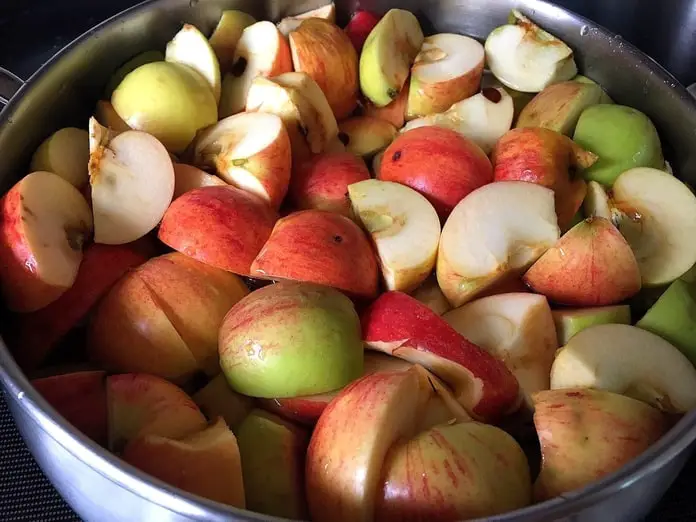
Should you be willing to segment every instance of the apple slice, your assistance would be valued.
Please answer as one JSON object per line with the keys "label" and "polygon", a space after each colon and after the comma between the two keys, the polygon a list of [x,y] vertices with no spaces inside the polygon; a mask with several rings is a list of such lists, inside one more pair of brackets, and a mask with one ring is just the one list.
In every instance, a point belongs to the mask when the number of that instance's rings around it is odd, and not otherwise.
{"label": "apple slice", "polygon": [[57,131],[42,142],[33,155],[30,166],[31,171],[46,171],[54,173],[65,179],[77,188],[84,186],[88,181],[87,164],[89,160],[89,136],[86,130],[68,127]]}
{"label": "apple slice", "polygon": [[408,11],[400,9],[390,9],[380,20],[372,30],[364,43],[360,57],[359,68],[359,77],[361,90],[364,96],[378,107],[384,107],[397,98],[405,83],[409,74],[410,68],[424,41],[424,35],[417,18]]}
{"label": "apple slice", "polygon": [[444,111],[450,108],[453,104],[471,96],[478,92],[484,67],[484,48],[479,42],[467,36],[448,33],[440,33],[425,38],[412,67],[409,93],[406,114],[407,120]]}
{"label": "apple slice", "polygon": [[409,93],[409,83],[407,82],[401,90],[398,96],[390,103],[383,107],[378,107],[368,100],[363,100],[363,112],[365,116],[381,119],[392,124],[396,129],[400,129],[404,126],[406,109]]}
{"label": "apple slice", "polygon": [[175,179],[175,183],[173,199],[175,199],[187,192],[194,189],[209,186],[224,186],[228,184],[218,177],[210,174],[196,167],[181,163],[173,163]]}
{"label": "apple slice", "polygon": [[544,295],[550,300],[559,304],[574,306],[604,306],[617,304],[637,294],[641,287],[641,277],[638,264],[629,245],[613,224],[604,218],[594,217],[581,222],[561,237],[557,243],[540,257],[524,275],[524,281],[533,291]]}
{"label": "apple slice", "polygon": [[332,2],[321,7],[295,15],[283,18],[277,25],[280,32],[286,37],[300,26],[304,20],[311,18],[317,18],[325,20],[332,23],[336,22],[335,13],[336,15],[335,4]]}
{"label": "apple slice", "polygon": [[505,85],[518,91],[527,92],[539,92],[551,84],[572,79],[578,73],[572,50],[565,43],[539,27],[517,10],[512,10],[513,23],[496,28],[488,36],[485,43],[486,61],[491,72]]}
{"label": "apple slice", "polygon": [[235,50],[245,28],[257,22],[256,19],[247,13],[237,10],[224,10],[209,40],[209,44],[213,49],[217,57],[222,72],[226,72],[232,66]]}
{"label": "apple slice", "polygon": [[670,413],[684,413],[696,407],[696,370],[682,353],[668,342],[656,335],[637,327],[619,324],[606,324],[590,327],[578,333],[558,352],[551,371],[551,389],[589,387],[619,393],[641,400]]}
{"label": "apple slice", "polygon": [[131,129],[119,115],[118,115],[110,101],[103,100],[99,100],[96,105],[94,116],[98,123],[106,127],[111,131],[117,133],[124,132]]}
{"label": "apple slice", "polygon": [[444,295],[437,282],[437,278],[433,275],[431,275],[417,288],[409,294],[425,305],[438,315],[442,315],[451,310],[452,308]]}
{"label": "apple slice", "polygon": [[289,136],[281,118],[274,114],[262,113],[244,113],[223,119],[213,126],[200,133],[193,144],[192,151],[192,163],[203,168],[215,168],[217,173],[223,180],[264,200],[272,207],[277,209],[286,195],[290,178],[291,162],[291,146]]}
{"label": "apple slice", "polygon": [[612,197],[614,206],[622,215],[618,220],[618,227],[631,246],[639,265],[644,286],[658,286],[668,283],[681,276],[696,263],[696,242],[692,241],[696,234],[696,197],[687,185],[668,173],[653,168],[637,168],[628,170],[618,177],[612,188]]}
{"label": "apple slice", "polygon": [[381,16],[369,11],[358,9],[353,14],[350,19],[344,30],[350,39],[358,54],[362,51],[364,43],[371,32],[380,20]]}
{"label": "apple slice", "polygon": [[215,423],[199,432],[187,435],[179,440],[174,440],[170,437],[153,434],[142,435],[130,443],[123,452],[123,459],[130,464],[151,475],[173,486],[208,499],[241,508],[245,508],[245,503],[241,461],[236,438],[226,425],[221,417]]}
{"label": "apple slice", "polygon": [[554,194],[552,190],[535,184],[518,181],[501,181],[484,186],[474,191],[461,201],[451,213],[442,231],[437,262],[437,276],[440,287],[450,303],[456,308],[469,301],[495,283],[512,274],[519,275],[545,252],[555,244],[560,234],[554,209]]}
{"label": "apple slice", "polygon": [[370,235],[377,251],[383,278],[387,289],[408,292],[418,287],[434,269],[440,233],[440,222],[436,211],[426,198],[411,188],[397,183],[375,180],[367,180],[350,185],[348,191],[354,212]]}
{"label": "apple slice", "polygon": [[216,54],[208,40],[196,27],[190,24],[184,24],[182,28],[166,46],[165,57],[166,62],[178,63],[190,67],[201,75],[209,85],[214,95],[217,104],[220,100],[221,88],[221,79],[220,66]]}
{"label": "apple slice", "polygon": [[33,312],[54,302],[74,284],[82,258],[82,247],[92,229],[92,219],[90,209],[81,193],[64,178],[49,172],[37,171],[26,176],[14,185],[3,197],[0,203],[0,285],[5,304],[13,312]]}
{"label": "apple slice", "polygon": [[339,126],[339,137],[346,147],[347,151],[358,156],[363,157],[367,162],[371,158],[378,152],[384,149],[393,141],[397,134],[397,129],[390,123],[382,119],[366,116],[357,116],[343,121]]}
{"label": "apple slice", "polygon": [[230,70],[222,80],[221,95],[219,107],[219,117],[223,118],[244,111],[249,88],[254,78],[258,76],[273,77],[293,70],[290,48],[286,39],[272,22],[266,21],[259,21],[245,28],[236,46]]}
{"label": "apple slice", "polygon": [[224,376],[221,372],[215,377],[205,386],[191,396],[193,400],[208,419],[215,419],[221,416],[233,432],[236,432],[240,425],[254,407],[253,400],[232,390]]}
{"label": "apple slice", "polygon": [[603,185],[595,181],[589,181],[587,184],[587,193],[583,203],[583,213],[587,218],[596,217],[602,218],[613,221],[614,216],[612,210],[612,206],[611,201]]}
{"label": "apple slice", "polygon": [[579,332],[589,327],[601,324],[631,324],[631,311],[629,305],[616,305],[602,307],[573,309],[566,308],[552,311],[558,336],[558,342],[560,346],[567,344],[571,338]]}
{"label": "apple slice", "polygon": [[529,406],[531,406],[531,395],[535,392],[549,389],[550,383],[549,374],[558,345],[556,331],[550,307],[543,296],[527,293],[508,293],[478,299],[443,315],[442,318],[460,334],[504,362],[517,379]]}

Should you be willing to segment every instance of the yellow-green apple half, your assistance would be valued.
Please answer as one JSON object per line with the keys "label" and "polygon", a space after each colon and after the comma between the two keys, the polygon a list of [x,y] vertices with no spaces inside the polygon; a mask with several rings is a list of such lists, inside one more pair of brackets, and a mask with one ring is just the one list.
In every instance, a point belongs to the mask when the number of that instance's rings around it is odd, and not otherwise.
{"label": "yellow-green apple half", "polygon": [[487,155],[491,152],[495,144],[511,127],[513,121],[514,107],[512,98],[503,87],[484,87],[480,92],[453,105],[447,110],[441,113],[433,114],[412,120],[403,127],[402,132],[424,126],[434,125],[454,130],[478,144]]}
{"label": "yellow-green apple half", "polygon": [[295,71],[304,72],[314,79],[324,93],[337,120],[341,120],[350,115],[357,105],[358,87],[358,56],[350,40],[340,27],[329,21],[318,18],[308,18],[296,29],[290,32],[288,37]]}
{"label": "yellow-green apple half", "polygon": [[38,171],[25,176],[10,189],[0,201],[0,285],[4,302],[10,310],[18,312],[33,312],[54,302],[74,284],[81,261],[83,245],[91,233],[92,227],[91,211],[84,197],[72,184],[56,174],[43,171]]}
{"label": "yellow-green apple half", "polygon": [[217,176],[208,173],[196,167],[181,163],[176,163],[172,166],[174,167],[175,182],[173,200],[191,190],[208,186],[224,186],[228,184]]}
{"label": "yellow-green apple half", "polygon": [[292,174],[289,191],[289,199],[296,209],[316,209],[334,212],[353,219],[354,215],[348,193],[348,185],[370,179],[370,174],[363,160],[351,153],[345,152],[330,153],[326,152],[315,156],[296,165]]}
{"label": "yellow-green apple half", "polygon": [[335,4],[332,2],[330,3],[315,9],[291,16],[285,17],[277,24],[279,31],[285,36],[289,36],[290,32],[296,30],[301,25],[303,21],[309,18],[319,18],[335,24],[336,16]]}
{"label": "yellow-green apple half", "polygon": [[553,189],[556,197],[555,206],[560,229],[566,230],[575,214],[581,207],[587,190],[585,182],[581,179],[573,179],[572,170],[587,168],[597,160],[597,156],[580,148],[571,139],[554,131],[538,127],[512,129],[501,137],[494,147],[492,157],[495,181],[524,181],[538,184]]}
{"label": "yellow-green apple half", "polygon": [[451,310],[452,308],[446,297],[444,295],[438,284],[437,279],[434,275],[431,275],[417,288],[410,293],[411,296],[427,306],[438,315],[442,315]]}
{"label": "yellow-green apple half", "polygon": [[155,229],[173,199],[175,180],[173,164],[165,147],[152,135],[138,131],[126,131],[111,139],[109,133],[105,133],[90,155],[89,164],[92,210],[94,218],[94,239],[96,243],[115,244],[130,243]]}
{"label": "yellow-green apple half", "polygon": [[574,133],[575,127],[582,112],[590,106],[600,103],[604,91],[598,84],[575,81],[567,81],[550,85],[545,88],[530,101],[522,110],[517,120],[516,127],[543,127],[570,136]]}
{"label": "yellow-green apple half", "polygon": [[493,419],[518,406],[518,382],[503,363],[461,335],[445,321],[429,308],[412,297],[400,292],[386,292],[371,304],[361,316],[363,339],[367,347],[425,366],[453,389],[456,399],[471,414],[480,419]]}
{"label": "yellow-green apple half", "polygon": [[62,177],[79,189],[89,181],[87,166],[89,159],[89,136],[87,130],[68,127],[57,131],[43,141],[31,158],[30,171],[46,171],[54,173]]}
{"label": "yellow-green apple half", "polygon": [[696,236],[696,198],[689,187],[675,177],[660,170],[649,168],[637,168],[626,171],[618,177],[612,188],[613,207],[620,212],[617,219],[618,227],[632,248],[639,265],[644,286],[657,286],[666,284],[681,276],[696,263],[696,242],[691,240]]}
{"label": "yellow-green apple half", "polygon": [[284,281],[254,291],[238,303],[228,312],[219,331],[220,365],[228,381],[234,390],[249,396],[265,398],[279,398],[321,393],[338,389],[360,376],[363,369],[363,347],[360,337],[359,319],[350,299],[334,289],[313,284]]}
{"label": "yellow-green apple half", "polygon": [[215,419],[219,417],[223,418],[228,426],[235,432],[250,412],[254,407],[253,399],[238,393],[232,390],[223,374],[220,373],[208,382],[208,384],[192,395],[192,398],[208,419]]}
{"label": "yellow-green apple half", "polygon": [[306,210],[289,214],[277,222],[270,237],[252,264],[250,276],[263,279],[288,279],[309,282],[333,287],[355,296],[370,298],[376,296],[378,284],[378,264],[375,253],[369,240],[359,226],[350,219],[336,213],[320,210]]}
{"label": "yellow-green apple half", "polygon": [[350,39],[359,54],[362,50],[363,46],[370,33],[380,20],[381,16],[366,10],[357,9],[352,15],[344,30]]}
{"label": "yellow-green apple half", "polygon": [[307,446],[309,442],[309,432],[271,413],[256,409],[251,412],[241,425],[237,434],[237,440],[241,457],[242,471],[247,509],[268,515],[298,520],[307,520],[308,512],[304,484],[304,471]]}
{"label": "yellow-green apple half", "polygon": [[198,134],[192,148],[192,164],[204,168],[214,168],[217,174],[226,182],[255,195],[262,199],[275,209],[279,208],[287,192],[291,169],[291,145],[288,133],[281,118],[275,114],[257,112],[244,113],[228,117]]}
{"label": "yellow-green apple half", "polygon": [[165,61],[165,54],[158,50],[149,50],[140,53],[134,56],[122,64],[110,77],[104,90],[104,94],[105,98],[110,98],[115,90],[121,83],[127,75],[141,66],[149,63]]}
{"label": "yellow-green apple half", "polygon": [[292,58],[287,40],[272,22],[266,21],[260,21],[246,27],[236,45],[230,69],[223,77],[219,111],[219,117],[223,118],[244,111],[249,88],[254,78],[258,76],[273,77],[293,70]]}
{"label": "yellow-green apple half", "polygon": [[217,349],[217,332],[225,315],[233,305],[249,292],[238,276],[192,259],[178,252],[173,252],[150,260],[122,278],[101,301],[91,318],[88,336],[88,348],[91,358],[110,371],[149,373],[182,383],[199,370],[213,376],[219,372]]}
{"label": "yellow-green apple half", "polygon": [[534,486],[534,497],[536,501],[543,501],[575,490],[616,471],[646,450],[666,432],[667,424],[663,415],[657,409],[634,399],[605,391],[577,388],[537,392],[533,397],[535,409],[534,420],[542,450],[542,467]]}
{"label": "yellow-green apple half", "polygon": [[597,307],[571,309],[573,308],[561,308],[552,312],[555,323],[558,336],[558,342],[560,346],[566,345],[572,337],[579,332],[589,327],[601,324],[631,324],[631,311],[629,305],[615,305],[611,306]]}
{"label": "yellow-green apple half", "polygon": [[560,304],[580,307],[593,306],[604,306],[617,304],[637,294],[641,288],[641,278],[638,264],[629,245],[621,234],[611,222],[603,218],[593,217],[583,221],[564,234],[557,243],[543,254],[524,275],[524,282],[535,292],[545,295],[550,301]]}
{"label": "yellow-green apple half", "polygon": [[146,435],[157,435],[178,438],[198,431],[206,427],[206,419],[191,398],[177,386],[165,380],[149,374],[120,374],[106,377],[106,398],[108,417],[108,445],[110,450],[119,453],[123,450],[127,443],[138,437]]}
{"label": "yellow-green apple half", "polygon": [[367,116],[357,116],[343,121],[339,125],[339,138],[344,144],[347,151],[363,158],[368,161],[377,153],[385,149],[394,139],[397,135],[397,129],[390,123],[383,119]]}
{"label": "yellow-green apple half", "polygon": [[582,387],[600,389],[629,396],[641,400],[669,413],[684,413],[696,407],[696,371],[689,361],[679,350],[659,336],[634,326],[619,324],[604,324],[588,328],[578,333],[558,352],[551,369],[551,389]]}
{"label": "yellow-green apple half", "polygon": [[102,125],[106,127],[113,132],[123,132],[131,129],[121,118],[115,110],[110,101],[103,100],[99,100],[96,105],[94,115],[95,119]]}
{"label": "yellow-green apple half", "polygon": [[332,110],[323,92],[314,80],[304,72],[288,72],[272,78],[256,77],[251,84],[247,97],[246,110],[273,113],[280,117],[288,131],[292,148],[293,163],[311,154],[317,154],[327,149],[329,145],[338,136],[338,127]]}
{"label": "yellow-green apple half", "polygon": [[354,212],[371,237],[376,249],[383,279],[386,289],[409,292],[417,288],[431,273],[435,265],[440,234],[440,222],[436,211],[424,196],[407,186],[392,182],[370,179],[349,185],[348,191]]}
{"label": "yellow-green apple half", "polygon": [[427,126],[409,131],[398,136],[385,151],[377,176],[380,180],[400,183],[408,186],[423,194],[434,207],[443,222],[458,203],[474,190],[493,181],[493,169],[488,158],[478,145],[454,131],[436,126]]}
{"label": "yellow-green apple half", "polygon": [[108,433],[107,422],[106,373],[102,371],[80,371],[64,374],[51,376],[32,380],[31,384],[55,410],[76,428],[94,441],[103,446],[107,447]]}
{"label": "yellow-green apple half", "polygon": [[416,17],[408,11],[400,9],[391,9],[384,15],[374,27],[365,41],[360,55],[359,68],[360,87],[363,95],[378,107],[383,107],[389,104],[398,97],[407,80],[411,66],[423,43],[424,37],[423,32]]}
{"label": "yellow-green apple half", "polygon": [[197,131],[217,121],[217,103],[212,90],[207,82],[198,72],[183,64],[161,61],[142,65],[127,75],[114,92],[110,100],[117,114],[130,128],[150,134],[162,142],[170,152],[181,153],[193,139]]}
{"label": "yellow-green apple half", "polygon": [[180,438],[156,434],[141,435],[128,444],[123,452],[123,460],[158,479],[173,486],[208,499],[241,508],[245,508],[245,500],[241,461],[237,440],[221,417],[208,427]]}
{"label": "yellow-green apple half", "polygon": [[440,33],[425,38],[411,69],[410,86],[407,105],[406,118],[411,119],[444,111],[450,108],[453,104],[471,96],[478,92],[484,67],[484,48],[479,42],[472,38],[458,34]]}
{"label": "yellow-green apple half", "polygon": [[205,79],[212,91],[217,104],[220,100],[221,86],[221,75],[219,62],[215,53],[207,38],[194,26],[190,24],[184,24],[182,28],[166,46],[165,57],[166,62],[177,63],[188,66],[197,72]]}
{"label": "yellow-green apple half", "polygon": [[549,304],[543,296],[529,293],[509,293],[480,298],[445,314],[441,317],[460,334],[505,363],[517,380],[529,406],[531,406],[531,395],[535,392],[549,389],[550,383],[549,374],[558,345],[555,326]]}
{"label": "yellow-green apple half", "polygon": [[531,502],[531,484],[526,457],[514,439],[498,428],[473,422],[463,422],[453,413],[422,422],[435,391],[422,367],[416,366],[405,371],[370,374],[349,385],[326,408],[313,432],[307,454],[306,471],[306,488],[311,518],[318,522],[390,520],[456,520],[462,518],[492,515],[525,506]]}
{"label": "yellow-green apple half", "polygon": [[168,246],[198,260],[216,267],[243,275],[249,275],[250,266],[270,235],[278,216],[263,200],[249,193],[231,186],[218,186],[191,190],[173,201],[163,218],[158,233],[159,239]]}
{"label": "yellow-green apple half", "polygon": [[502,280],[511,276],[518,277],[548,249],[556,243],[560,234],[554,207],[554,192],[540,185],[517,181],[501,181],[481,187],[464,198],[451,213],[442,230],[436,267],[438,283],[450,303],[457,308]]}
{"label": "yellow-green apple half", "polygon": [[247,13],[237,10],[224,10],[218,22],[209,39],[210,46],[212,47],[217,57],[220,67],[222,73],[226,72],[232,66],[234,57],[235,50],[245,28],[257,22],[256,19]]}
{"label": "yellow-green apple half", "polygon": [[569,80],[576,76],[577,70],[572,49],[559,39],[542,29],[518,11],[512,10],[512,23],[494,29],[488,36],[485,43],[486,60],[488,67],[498,80],[508,87],[523,92],[539,92],[551,84]]}

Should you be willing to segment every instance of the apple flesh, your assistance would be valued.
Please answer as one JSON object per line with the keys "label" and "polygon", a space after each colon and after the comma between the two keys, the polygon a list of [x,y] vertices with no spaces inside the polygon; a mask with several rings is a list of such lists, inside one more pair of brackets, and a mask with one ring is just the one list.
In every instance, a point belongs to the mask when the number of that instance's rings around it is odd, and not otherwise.
{"label": "apple flesh", "polygon": [[595,181],[589,181],[587,185],[587,193],[582,208],[584,216],[588,218],[593,217],[598,217],[613,221],[614,217],[611,200],[603,185]]}
{"label": "apple flesh", "polygon": [[208,419],[216,419],[222,417],[231,430],[236,433],[240,425],[251,411],[254,407],[253,400],[232,390],[227,382],[224,374],[220,373],[215,377],[205,386],[192,395],[192,399]]}
{"label": "apple flesh", "polygon": [[221,72],[225,72],[229,70],[233,64],[234,52],[245,28],[257,22],[256,19],[247,13],[237,10],[224,10],[209,40],[210,45],[213,49],[217,57],[220,66]]}
{"label": "apple flesh", "polygon": [[603,324],[631,324],[631,311],[629,305],[616,305],[612,306],[596,307],[591,308],[569,309],[565,308],[552,311],[558,336],[558,342],[560,346],[567,344],[573,336],[583,330],[592,326]]}
{"label": "apple flesh", "polygon": [[205,79],[212,91],[217,105],[219,103],[221,91],[221,80],[220,65],[214,50],[206,37],[194,26],[190,24],[184,24],[182,28],[166,46],[165,58],[166,62],[176,63],[188,66],[197,72]]}
{"label": "apple flesh", "polygon": [[228,184],[220,178],[210,174],[196,167],[181,163],[175,163],[173,166],[174,170],[175,182],[173,200],[191,190],[208,186],[224,186]]}
{"label": "apple flesh", "polygon": [[370,33],[378,23],[381,17],[378,15],[369,11],[358,9],[353,14],[350,19],[344,30],[348,36],[357,52],[361,52],[364,44]]}
{"label": "apple flesh", "polygon": [[438,315],[442,315],[452,309],[451,305],[450,305],[439,286],[435,276],[430,276],[417,288],[409,294],[425,305]]}
{"label": "apple flesh", "polygon": [[86,130],[68,127],[57,131],[43,141],[32,157],[30,167],[31,171],[47,171],[58,175],[79,189],[88,182],[87,164],[89,160],[89,136]]}
{"label": "apple flesh", "polygon": [[280,32],[285,36],[289,36],[290,32],[297,29],[301,25],[304,20],[311,18],[318,18],[333,23],[336,21],[336,13],[335,4],[332,2],[321,7],[288,17],[283,18],[277,25]]}
{"label": "apple flesh", "polygon": [[347,152],[354,154],[363,158],[368,161],[378,152],[384,150],[394,139],[397,135],[397,129],[390,123],[382,119],[366,116],[358,116],[342,121],[339,126],[339,137],[346,147]]}

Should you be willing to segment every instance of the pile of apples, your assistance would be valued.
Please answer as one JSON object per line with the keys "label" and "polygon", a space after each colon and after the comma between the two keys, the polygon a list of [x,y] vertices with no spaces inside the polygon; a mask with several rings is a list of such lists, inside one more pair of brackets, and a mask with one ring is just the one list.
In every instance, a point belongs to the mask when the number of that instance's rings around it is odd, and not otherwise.
{"label": "pile of apples", "polygon": [[[696,406],[696,270],[696,196],[669,171],[657,131],[646,114],[614,103],[598,84],[579,75],[571,48],[516,11],[482,43],[461,34],[424,35],[414,14],[394,8],[382,16],[360,10],[340,29],[333,4],[274,23],[226,10],[210,38],[186,24],[161,53],[155,50],[135,57],[115,72],[86,129],[64,128],[47,138],[32,157],[31,171],[1,199],[0,280],[4,305],[15,315],[6,337],[17,359],[49,403],[88,436],[154,477],[209,499],[267,514],[314,521],[397,520],[453,521],[508,512],[579,488],[620,468],[660,438],[677,418]],[[51,365],[66,346],[92,366],[68,373]],[[540,444],[523,445],[533,422]]]}

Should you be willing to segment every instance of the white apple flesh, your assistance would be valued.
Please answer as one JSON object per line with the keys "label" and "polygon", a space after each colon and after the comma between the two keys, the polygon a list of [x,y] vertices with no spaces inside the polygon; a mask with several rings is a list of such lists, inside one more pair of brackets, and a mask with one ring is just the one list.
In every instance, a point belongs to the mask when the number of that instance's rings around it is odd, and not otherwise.
{"label": "white apple flesh", "polygon": [[208,40],[194,25],[185,24],[182,28],[166,46],[165,61],[177,63],[190,67],[201,75],[210,86],[217,104],[219,103],[221,91],[221,81],[220,66],[216,55]]}
{"label": "white apple flesh", "polygon": [[287,37],[290,32],[298,28],[303,21],[309,18],[318,18],[326,20],[335,24],[335,16],[336,12],[335,5],[332,1],[331,3],[318,8],[295,15],[283,18],[277,25],[280,32]]}

